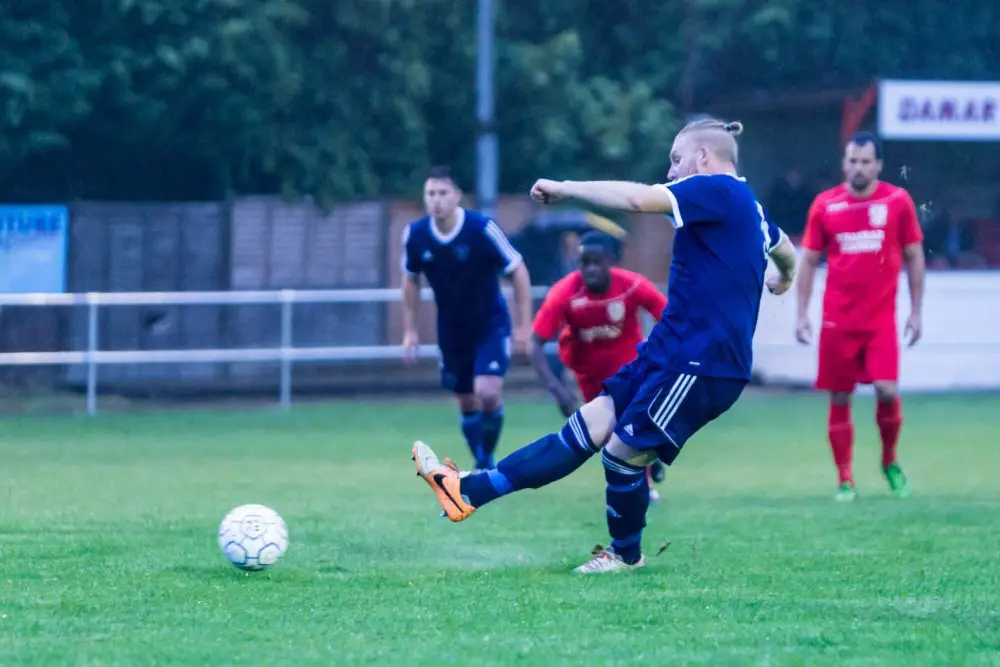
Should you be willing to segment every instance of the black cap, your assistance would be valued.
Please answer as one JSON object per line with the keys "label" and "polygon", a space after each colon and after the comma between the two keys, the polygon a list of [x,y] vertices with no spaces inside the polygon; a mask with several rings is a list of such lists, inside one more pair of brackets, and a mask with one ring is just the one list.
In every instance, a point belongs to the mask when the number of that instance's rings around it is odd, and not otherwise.
{"label": "black cap", "polygon": [[582,250],[604,252],[618,258],[620,247],[620,242],[609,235],[603,232],[596,230],[591,230],[584,233],[580,238],[580,245]]}
{"label": "black cap", "polygon": [[615,252],[616,242],[611,236],[600,231],[592,230],[584,233],[580,238],[580,242],[581,246],[588,248],[602,249],[608,252]]}

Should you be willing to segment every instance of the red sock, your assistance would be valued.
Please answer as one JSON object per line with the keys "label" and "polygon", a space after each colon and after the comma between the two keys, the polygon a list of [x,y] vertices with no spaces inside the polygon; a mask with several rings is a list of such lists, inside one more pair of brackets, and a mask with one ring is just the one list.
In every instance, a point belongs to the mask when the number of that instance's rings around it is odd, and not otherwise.
{"label": "red sock", "polygon": [[897,395],[890,403],[877,402],[876,419],[882,442],[882,467],[887,467],[896,461],[896,450],[902,423],[901,402]]}
{"label": "red sock", "polygon": [[854,435],[850,405],[838,405],[831,403],[829,411],[828,435],[834,459],[838,472],[840,483],[853,482],[852,467],[852,455]]}

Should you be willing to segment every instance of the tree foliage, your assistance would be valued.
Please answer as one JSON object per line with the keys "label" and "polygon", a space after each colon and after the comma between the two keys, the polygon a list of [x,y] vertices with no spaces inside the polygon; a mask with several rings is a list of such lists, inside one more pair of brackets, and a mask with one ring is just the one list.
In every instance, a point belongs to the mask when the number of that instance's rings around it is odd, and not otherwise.
{"label": "tree foliage", "polygon": [[[322,201],[414,192],[424,169],[434,162],[452,162],[465,182],[472,183],[475,170],[475,1],[432,0],[19,0],[0,5],[0,191],[6,199],[64,199],[68,198],[165,199],[217,198],[231,191],[312,194]],[[662,178],[670,138],[682,115],[727,96],[860,85],[878,76],[984,79],[1000,69],[995,29],[1000,23],[1000,5],[982,2],[951,12],[935,0],[885,0],[881,2],[801,0],[687,0],[600,2],[565,0],[531,3],[497,0],[497,128],[500,139],[502,191],[523,190],[535,175]]]}

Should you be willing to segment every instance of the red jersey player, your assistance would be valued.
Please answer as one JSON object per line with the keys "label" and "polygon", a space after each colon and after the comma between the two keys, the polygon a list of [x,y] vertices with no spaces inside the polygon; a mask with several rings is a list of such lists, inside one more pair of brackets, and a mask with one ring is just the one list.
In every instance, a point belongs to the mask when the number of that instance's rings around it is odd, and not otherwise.
{"label": "red jersey player", "polygon": [[818,195],[810,209],[803,243],[804,253],[799,276],[797,340],[805,344],[813,339],[808,310],[816,267],[825,251],[828,265],[823,303],[816,388],[831,393],[828,433],[840,484],[837,500],[851,501],[857,497],[852,474],[853,426],[850,411],[850,398],[857,383],[874,384],[877,398],[876,420],[882,441],[882,470],[893,492],[901,498],[908,494],[907,480],[895,457],[902,420],[900,401],[898,396],[899,346],[896,319],[896,303],[899,275],[905,263],[908,275],[911,309],[905,332],[910,346],[920,338],[924,269],[923,238],[913,201],[905,189],[880,181],[882,157],[879,139],[869,132],[857,133],[845,148],[843,166],[846,183]]}
{"label": "red jersey player", "polygon": [[[666,298],[647,277],[613,266],[616,257],[612,237],[592,230],[581,237],[580,269],[566,276],[553,285],[535,317],[533,325],[535,339],[533,364],[555,398],[563,414],[568,417],[577,410],[576,397],[553,373],[542,351],[542,344],[558,335],[560,359],[575,375],[585,402],[589,402],[600,395],[604,381],[637,356],[637,346],[644,339],[638,312],[642,308],[658,319],[667,302]],[[662,464],[656,463],[648,471],[650,478],[660,482],[663,472]],[[656,490],[650,489],[650,495],[653,500],[659,499]]]}

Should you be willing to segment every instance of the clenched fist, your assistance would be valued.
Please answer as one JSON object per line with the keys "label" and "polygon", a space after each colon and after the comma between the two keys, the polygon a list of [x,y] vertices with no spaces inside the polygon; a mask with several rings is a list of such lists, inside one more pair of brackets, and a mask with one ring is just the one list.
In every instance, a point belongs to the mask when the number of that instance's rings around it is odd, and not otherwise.
{"label": "clenched fist", "polygon": [[538,179],[531,189],[531,196],[534,200],[543,204],[553,204],[561,202],[566,198],[564,194],[564,187],[562,182],[545,179]]}

